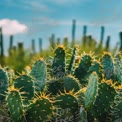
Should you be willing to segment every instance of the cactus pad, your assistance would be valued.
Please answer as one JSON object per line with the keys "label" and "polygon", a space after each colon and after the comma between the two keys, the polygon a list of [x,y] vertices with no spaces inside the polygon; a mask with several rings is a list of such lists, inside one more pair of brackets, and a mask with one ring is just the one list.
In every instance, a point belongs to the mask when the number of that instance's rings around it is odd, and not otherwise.
{"label": "cactus pad", "polygon": [[86,92],[85,93],[85,108],[87,108],[87,109],[91,107],[94,103],[96,99],[96,97],[98,94],[98,77],[96,73],[95,72],[92,74],[91,75],[89,78],[89,80]]}

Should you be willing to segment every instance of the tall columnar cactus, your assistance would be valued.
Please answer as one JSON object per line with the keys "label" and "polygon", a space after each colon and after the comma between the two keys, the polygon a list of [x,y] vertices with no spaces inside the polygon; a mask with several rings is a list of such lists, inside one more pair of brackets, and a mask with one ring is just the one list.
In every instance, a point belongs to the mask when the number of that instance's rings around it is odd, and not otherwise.
{"label": "tall columnar cactus", "polygon": [[32,79],[31,77],[30,79],[30,77],[26,75],[22,75],[20,76],[16,79],[15,79],[14,83],[14,87],[21,90],[19,91],[23,94],[21,94],[24,99],[23,98],[23,103],[27,105],[29,103],[29,99],[30,101],[34,96],[34,83]]}
{"label": "tall columnar cactus", "polygon": [[59,45],[55,51],[55,55],[53,61],[52,67],[52,71],[53,77],[58,78],[65,76],[66,72],[65,74],[66,70],[65,72],[65,51],[63,46],[61,45]]}
{"label": "tall columnar cactus", "polygon": [[104,53],[103,58],[102,56],[101,61],[103,68],[103,73],[105,77],[106,80],[113,79],[114,79],[114,64],[113,59],[110,53]]}
{"label": "tall columnar cactus", "polygon": [[10,35],[10,39],[9,50],[9,55],[12,55],[13,43],[13,35]]}
{"label": "tall columnar cactus", "polygon": [[12,49],[13,45],[13,35],[11,35],[10,38],[10,42],[9,49]]}
{"label": "tall columnar cactus", "polygon": [[35,41],[36,40],[32,39],[32,52],[34,55],[36,51],[35,50]]}
{"label": "tall columnar cactus", "polygon": [[122,51],[122,32],[120,32],[120,51]]}
{"label": "tall columnar cactus", "polygon": [[5,98],[6,93],[8,88],[8,84],[9,85],[7,73],[5,72],[3,68],[0,68],[0,102],[2,102]]}
{"label": "tall columnar cactus", "polygon": [[63,41],[63,44],[66,49],[68,48],[68,44],[69,42],[68,37],[65,37]]}
{"label": "tall columnar cactus", "polygon": [[43,42],[42,38],[39,38],[39,50],[41,54],[43,50],[42,48]]}
{"label": "tall columnar cactus", "polygon": [[110,47],[110,38],[111,40],[110,36],[108,36],[106,41],[106,45],[105,50],[108,51],[109,51]]}
{"label": "tall columnar cactus", "polygon": [[115,68],[114,72],[117,78],[117,82],[122,83],[122,57],[121,53],[117,55],[116,55],[114,59],[115,63],[114,64]]}
{"label": "tall columnar cactus", "polygon": [[104,36],[105,30],[104,26],[101,26],[101,35],[100,40],[100,44],[103,44]]}
{"label": "tall columnar cactus", "polygon": [[4,56],[4,52],[3,39],[2,28],[0,28],[0,56],[3,57]]}
{"label": "tall columnar cactus", "polygon": [[55,105],[57,109],[56,110],[56,114],[57,116],[55,117],[55,121],[78,121],[79,119],[79,109],[78,102],[76,98],[72,93],[73,92],[68,92],[70,93],[62,93],[55,98],[55,100],[54,107]]}
{"label": "tall columnar cactus", "polygon": [[30,73],[30,77],[31,75],[33,77],[35,82],[34,81],[35,86],[35,90],[39,91],[44,90],[46,83],[46,75],[47,77],[46,65],[45,61],[41,58],[35,62],[32,67],[32,69]]}
{"label": "tall columnar cactus", "polygon": [[76,25],[76,20],[73,20],[72,29],[72,45],[71,46],[73,47],[75,43],[75,37]]}
{"label": "tall columnar cactus", "polygon": [[7,106],[9,110],[12,121],[13,122],[26,122],[24,108],[23,107],[22,98],[19,91],[13,87],[10,87],[8,93],[6,97],[7,105]]}
{"label": "tall columnar cactus", "polygon": [[83,26],[83,37],[82,44],[84,48],[87,46],[87,40],[86,36],[87,32],[87,26],[85,26],[87,25]]}
{"label": "tall columnar cactus", "polygon": [[50,38],[50,47],[53,49],[55,49],[56,44],[55,41],[55,34],[52,34]]}
{"label": "tall columnar cactus", "polygon": [[77,53],[77,49],[78,48],[74,47],[72,57],[71,55],[71,59],[68,67],[68,74],[72,74],[75,61],[76,53]]}
{"label": "tall columnar cactus", "polygon": [[87,32],[87,26],[85,24],[83,27],[83,36],[86,36]]}
{"label": "tall columnar cactus", "polygon": [[75,74],[74,72],[75,77],[79,79],[81,84],[86,84],[87,82],[88,75],[87,77],[89,69],[92,63],[93,58],[92,60],[93,56],[90,54],[83,54],[83,57],[82,55],[81,60],[79,65],[75,70]]}
{"label": "tall columnar cactus", "polygon": [[53,113],[53,108],[54,110],[52,103],[52,101],[44,94],[40,94],[42,95],[37,95],[36,99],[35,97],[34,99],[30,104],[30,105],[27,111],[26,112],[26,117],[28,121],[29,122],[39,122],[50,121],[52,117]]}
{"label": "tall columnar cactus", "polygon": [[60,45],[61,43],[61,39],[59,38],[57,38],[57,45]]}

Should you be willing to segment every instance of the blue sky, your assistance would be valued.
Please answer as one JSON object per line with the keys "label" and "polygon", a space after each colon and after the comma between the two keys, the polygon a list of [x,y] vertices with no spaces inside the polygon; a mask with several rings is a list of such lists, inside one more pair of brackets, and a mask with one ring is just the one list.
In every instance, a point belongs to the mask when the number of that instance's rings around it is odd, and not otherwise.
{"label": "blue sky", "polygon": [[[56,33],[56,38],[58,37],[62,38],[66,36],[68,36],[71,40],[71,31],[72,19],[76,19],[76,25],[77,23],[76,32],[76,40],[80,40],[82,36],[83,25],[88,25],[88,34],[92,34],[94,38],[98,40],[99,42],[100,36],[100,26],[104,25],[106,29],[105,32],[105,39],[106,41],[107,35],[111,35],[112,46],[113,44],[114,46],[118,40],[119,42],[119,37],[118,33],[122,30],[122,16],[121,12],[122,8],[122,0],[89,0],[1,0],[0,5],[0,26],[4,24],[3,30],[5,35],[4,37],[5,41],[5,45],[7,45],[9,35],[12,33],[15,35],[15,40],[14,44],[15,44],[19,41],[23,41],[25,45],[25,47],[30,47],[31,45],[31,39],[35,38],[38,44],[38,38],[42,37],[44,41],[44,48],[49,44],[48,39],[52,33]],[[37,49],[38,51],[38,46]]]}

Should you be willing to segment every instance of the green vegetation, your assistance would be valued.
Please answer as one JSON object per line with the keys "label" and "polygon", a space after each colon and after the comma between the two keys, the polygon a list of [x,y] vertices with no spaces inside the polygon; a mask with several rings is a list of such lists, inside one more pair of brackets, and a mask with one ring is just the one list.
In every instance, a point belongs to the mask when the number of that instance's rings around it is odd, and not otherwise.
{"label": "green vegetation", "polygon": [[[122,118],[122,58],[121,47],[120,52],[114,53],[110,49],[107,39],[107,44],[105,48],[103,45],[104,27],[102,27],[100,44],[96,45],[95,40],[90,36],[86,36],[86,26],[84,26],[84,36],[82,40],[82,44],[78,46],[75,46],[75,20],[73,24],[72,36],[72,40],[71,44],[66,38],[63,46],[59,40],[55,41],[54,33],[50,39],[50,49],[42,51],[42,39],[39,40],[40,44],[40,53],[36,54],[34,46],[34,40],[32,41],[33,47],[33,54],[27,56],[26,52],[23,48],[22,43],[19,43],[17,50],[14,50],[12,43],[12,36],[10,42],[9,56],[6,57],[2,51],[1,56],[1,64],[10,66],[8,68],[0,67],[0,117],[1,121],[6,122],[39,122],[50,121],[54,122],[61,121],[69,122],[67,121],[78,122],[111,122],[116,121]],[[30,63],[33,57],[40,57],[33,61],[33,64]],[[2,34],[0,30],[1,41],[3,42],[2,38]],[[51,55],[51,48],[55,49]],[[111,52],[105,52],[107,48]],[[93,50],[94,54],[91,52]],[[120,35],[122,36],[122,32]]]}

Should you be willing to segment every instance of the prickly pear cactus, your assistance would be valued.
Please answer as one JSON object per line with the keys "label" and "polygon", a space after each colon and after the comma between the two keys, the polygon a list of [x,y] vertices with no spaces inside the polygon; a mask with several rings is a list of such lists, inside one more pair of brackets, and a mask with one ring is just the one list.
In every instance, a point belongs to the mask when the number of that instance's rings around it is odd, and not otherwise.
{"label": "prickly pear cactus", "polygon": [[102,121],[106,120],[108,115],[110,112],[112,103],[113,103],[116,93],[116,91],[114,87],[112,86],[112,82],[111,80],[105,81],[107,80],[103,80],[100,84],[99,82],[98,91],[98,96],[97,94],[96,99],[93,105],[90,110],[91,115],[95,118],[97,118],[101,121]]}
{"label": "prickly pear cactus", "polygon": [[65,66],[65,52],[64,47],[60,45],[60,47],[59,45],[55,51],[55,55],[53,60],[52,69],[52,73],[54,78],[59,78],[65,76],[66,72],[65,69],[66,71]]}
{"label": "prickly pear cactus", "polygon": [[92,63],[92,55],[90,54],[86,54],[84,53],[82,57],[79,65],[75,70],[74,76],[79,79],[80,83],[82,84],[86,84],[88,82],[87,79],[88,75],[87,77],[89,69]]}
{"label": "prickly pear cactus", "polygon": [[52,95],[56,95],[60,93],[60,91],[63,92],[64,88],[64,82],[62,81],[57,80],[59,79],[53,79],[49,81],[48,80],[47,85],[48,93]]}
{"label": "prickly pear cactus", "polygon": [[56,95],[60,93],[60,92],[64,92],[65,89],[67,92],[68,92],[72,90],[75,92],[79,91],[81,86],[80,85],[79,81],[75,78],[74,77],[69,75],[70,76],[64,76],[63,78],[55,79],[52,80],[47,82],[47,84],[48,92],[52,94],[52,95]]}
{"label": "prickly pear cactus", "polygon": [[75,61],[76,53],[77,53],[77,49],[78,48],[74,47],[72,57],[71,55],[71,59],[68,67],[68,74],[72,74],[73,73],[73,69]]}
{"label": "prickly pear cactus", "polygon": [[55,121],[68,121],[66,122],[71,121],[78,121],[79,119],[79,109],[78,102],[76,98],[73,94],[72,92],[66,93],[67,92],[63,93],[62,93],[55,98],[55,100],[54,107],[55,105],[57,109],[56,110],[56,114],[55,119],[54,117]]}
{"label": "prickly pear cactus", "polygon": [[103,73],[105,77],[106,80],[114,79],[114,66],[113,59],[110,53],[104,53],[103,57],[102,57],[101,61],[103,68]]}
{"label": "prickly pear cactus", "polygon": [[7,104],[10,114],[11,118],[12,118],[12,122],[27,122],[24,120],[26,120],[24,116],[25,113],[24,112],[22,100],[22,98],[19,91],[13,87],[10,87],[7,94],[6,98]]}
{"label": "prickly pear cactus", "polygon": [[68,92],[72,90],[75,92],[79,91],[80,89],[80,85],[79,81],[75,78],[73,76],[69,75],[70,76],[66,76],[64,77],[59,79],[59,80],[64,82],[64,89]]}
{"label": "prickly pear cactus", "polygon": [[53,108],[52,101],[48,98],[49,97],[44,94],[40,94],[42,95],[37,95],[36,99],[35,97],[34,99],[30,104],[30,105],[26,113],[26,117],[28,121],[29,122],[42,122],[46,121],[44,122],[51,120],[52,118],[53,112]]}
{"label": "prickly pear cactus", "polygon": [[98,94],[98,76],[95,72],[90,75],[88,84],[85,94],[85,108],[88,109],[92,107],[95,101]]}
{"label": "prickly pear cactus", "polygon": [[102,67],[101,62],[100,62],[96,60],[94,60],[91,65],[89,69],[88,73],[91,74],[94,72],[96,72],[99,77],[99,79],[102,79],[102,72],[103,68]]}
{"label": "prickly pear cactus", "polygon": [[110,118],[111,121],[114,122],[112,121],[116,122],[120,120],[122,121],[122,87],[121,85],[121,89],[119,89],[115,97],[115,99],[111,107]]}
{"label": "prickly pear cactus", "polygon": [[26,104],[28,104],[28,101],[32,99],[34,96],[35,88],[34,87],[34,83],[32,79],[33,78],[28,77],[30,76],[25,75],[21,75],[16,79],[15,79],[14,83],[14,87],[21,90],[19,91],[23,94],[21,94],[24,99],[23,98],[23,103]]}
{"label": "prickly pear cactus", "polygon": [[3,68],[0,68],[0,103],[5,99],[5,95],[7,91],[8,87],[8,77],[6,73]]}
{"label": "prickly pear cactus", "polygon": [[122,83],[122,57],[119,53],[118,55],[116,55],[114,59],[115,63],[114,62],[115,70],[114,72],[117,77],[117,80],[116,81],[120,83]]}
{"label": "prickly pear cactus", "polygon": [[38,91],[44,90],[46,83],[46,74],[47,76],[46,69],[46,64],[43,59],[39,58],[41,59],[38,60],[33,64],[31,72],[30,71],[30,76],[32,76],[33,77],[35,82],[34,81],[35,85],[35,90]]}

